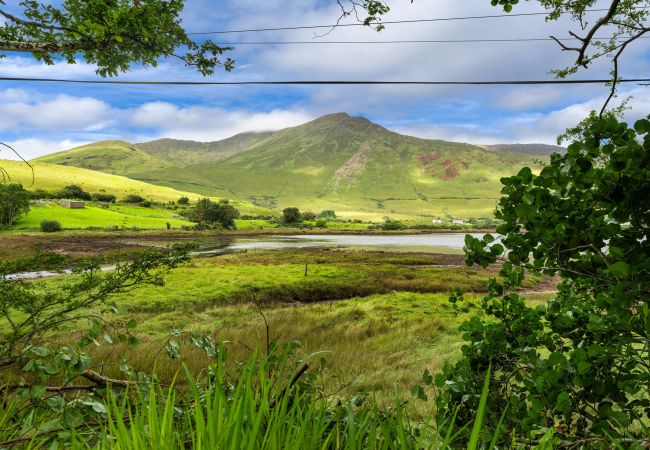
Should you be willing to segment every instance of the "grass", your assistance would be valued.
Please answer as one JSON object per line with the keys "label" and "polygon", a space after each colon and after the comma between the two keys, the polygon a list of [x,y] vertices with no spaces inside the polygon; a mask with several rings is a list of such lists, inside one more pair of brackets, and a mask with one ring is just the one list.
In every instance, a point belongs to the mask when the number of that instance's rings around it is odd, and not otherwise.
{"label": "grass", "polygon": [[6,170],[11,178],[10,182],[19,182],[28,190],[43,189],[49,191],[55,191],[73,183],[79,185],[85,190],[92,193],[104,192],[116,195],[119,199],[131,194],[136,194],[148,199],[159,201],[175,201],[184,196],[193,199],[197,199],[201,197],[194,193],[182,191],[143,182],[124,177],[87,169],[37,162],[31,163],[34,169],[34,177],[32,185],[32,170],[22,162],[7,160],[0,160],[0,167]]}
{"label": "grass", "polygon": [[122,205],[105,208],[96,205],[88,204],[84,209],[68,209],[52,203],[43,205],[32,205],[29,213],[19,219],[8,231],[12,232],[31,231],[39,230],[41,220],[56,220],[60,222],[64,229],[72,230],[90,227],[98,227],[103,228],[116,226],[129,228],[134,227],[145,229],[166,229],[168,223],[175,228],[194,225],[191,222],[181,219],[175,214],[167,210]]}

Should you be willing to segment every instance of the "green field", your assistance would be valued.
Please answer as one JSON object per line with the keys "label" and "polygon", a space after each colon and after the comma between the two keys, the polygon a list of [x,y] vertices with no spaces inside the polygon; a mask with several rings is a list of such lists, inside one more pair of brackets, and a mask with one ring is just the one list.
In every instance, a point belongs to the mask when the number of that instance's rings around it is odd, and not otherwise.
{"label": "green field", "polygon": [[109,227],[130,228],[134,227],[142,229],[166,229],[168,222],[173,229],[194,224],[182,219],[172,212],[165,210],[126,205],[111,205],[108,209],[95,205],[88,205],[82,209],[71,209],[62,207],[56,204],[51,203],[44,205],[32,205],[28,214],[20,218],[9,230],[13,232],[38,230],[42,220],[55,220],[60,222],[63,228],[71,230],[92,227],[104,228]]}
{"label": "green field", "polygon": [[[125,351],[134,367],[144,370],[151,362],[150,357],[167,337],[172,328],[208,334],[232,342],[228,353],[233,359],[244,358],[250,349],[263,346],[265,330],[258,306],[262,308],[269,324],[272,339],[284,342],[301,340],[305,354],[323,350],[331,372],[339,377],[336,382],[351,383],[348,392],[367,391],[388,400],[396,390],[403,397],[425,368],[435,372],[447,361],[457,356],[462,339],[455,329],[468,314],[478,310],[473,307],[492,272],[464,267],[462,256],[409,253],[390,253],[317,249],[298,249],[279,251],[255,251],[194,260],[168,274],[164,287],[145,287],[112,296],[120,312],[111,319],[119,322],[133,318],[138,322],[137,333],[143,344],[134,348],[119,345],[98,347],[94,352],[96,357],[110,365],[112,357]],[[160,365],[158,375],[165,379],[172,379],[183,363],[198,372],[206,362],[200,352],[189,349],[183,360]],[[454,286],[476,294],[467,294],[469,309],[458,316],[454,315],[447,300],[449,292]],[[39,286],[57,287],[70,281],[73,275],[35,282]],[[533,287],[538,280],[530,278],[524,284]],[[452,267],[433,267],[438,264],[458,266]]]}

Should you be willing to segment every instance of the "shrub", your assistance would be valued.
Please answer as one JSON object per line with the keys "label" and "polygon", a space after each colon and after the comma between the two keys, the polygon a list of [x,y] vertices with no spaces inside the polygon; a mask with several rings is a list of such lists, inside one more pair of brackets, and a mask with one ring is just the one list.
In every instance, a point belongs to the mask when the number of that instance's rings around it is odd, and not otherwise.
{"label": "shrub", "polygon": [[321,218],[322,219],[318,219],[315,223],[315,227],[322,228],[327,228],[327,222],[326,220]]}
{"label": "shrub", "polygon": [[301,214],[298,208],[296,207],[288,207],[283,210],[283,219],[285,224],[294,224],[300,222],[301,218]]}
{"label": "shrub", "polygon": [[68,185],[63,188],[58,192],[57,196],[60,198],[72,199],[85,200],[91,200],[91,194],[85,191],[78,185]]}
{"label": "shrub", "polygon": [[153,202],[149,200],[144,200],[146,201],[141,202],[141,206],[146,207],[151,207],[153,203]]}
{"label": "shrub", "polygon": [[55,220],[43,220],[40,224],[40,228],[42,232],[58,232],[62,231],[62,228],[61,223]]}
{"label": "shrub", "polygon": [[216,224],[229,229],[235,229],[235,219],[239,218],[239,211],[230,204],[228,200],[220,200],[217,204],[206,197],[198,201],[195,207],[188,211],[186,215],[191,220],[199,223],[205,227],[210,228]]}
{"label": "shrub", "polygon": [[123,203],[138,204],[139,204],[145,201],[145,200],[142,196],[135,194],[130,194],[125,197],[122,200]]}
{"label": "shrub", "polygon": [[315,220],[317,216],[315,213],[311,212],[305,212],[301,214],[301,219],[304,221],[310,221]]}
{"label": "shrub", "polygon": [[337,217],[334,210],[323,210],[318,216],[319,218],[330,219],[334,219]]}
{"label": "shrub", "polygon": [[182,197],[180,197],[177,202],[180,205],[188,205],[189,203],[189,198],[184,196]]}
{"label": "shrub", "polygon": [[116,196],[111,194],[95,193],[94,192],[91,196],[92,200],[100,202],[109,203],[115,203],[116,199]]}
{"label": "shrub", "polygon": [[387,219],[382,226],[383,231],[384,230],[402,230],[406,228],[406,226],[401,222],[397,220],[395,220]]}

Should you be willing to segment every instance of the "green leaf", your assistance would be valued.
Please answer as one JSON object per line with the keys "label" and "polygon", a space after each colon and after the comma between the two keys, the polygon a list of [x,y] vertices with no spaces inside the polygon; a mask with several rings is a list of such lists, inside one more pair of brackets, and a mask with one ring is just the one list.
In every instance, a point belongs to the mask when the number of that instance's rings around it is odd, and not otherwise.
{"label": "green leaf", "polygon": [[76,409],[69,408],[64,411],[63,418],[64,423],[67,427],[74,428],[78,427],[84,423],[84,418],[82,414]]}
{"label": "green leaf", "polygon": [[625,279],[629,276],[630,268],[629,264],[623,261],[620,261],[608,267],[608,272],[614,276]]}
{"label": "green leaf", "polygon": [[136,328],[137,324],[137,322],[133,319],[132,319],[127,322],[126,326],[128,329],[132,329]]}
{"label": "green leaf", "polygon": [[417,399],[425,401],[429,400],[424,390],[421,386],[417,385],[416,385],[412,387],[410,391],[412,396]]}

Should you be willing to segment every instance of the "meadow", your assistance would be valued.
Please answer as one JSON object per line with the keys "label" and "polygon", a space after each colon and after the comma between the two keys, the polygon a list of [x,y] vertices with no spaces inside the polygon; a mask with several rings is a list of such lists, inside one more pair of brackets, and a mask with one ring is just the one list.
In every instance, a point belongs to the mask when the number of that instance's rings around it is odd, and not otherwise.
{"label": "meadow", "polygon": [[[160,351],[173,333],[194,333],[211,336],[218,341],[227,341],[228,355],[235,361],[245,360],[252,352],[265,349],[267,339],[282,343],[300,341],[302,356],[315,355],[325,358],[327,371],[325,387],[330,390],[375,395],[382,402],[392,402],[396,395],[404,400],[425,369],[434,374],[447,362],[457,358],[462,339],[456,327],[470,315],[478,313],[477,305],[487,280],[496,274],[492,271],[465,267],[461,255],[336,250],[324,248],[275,251],[255,251],[196,259],[168,273],[163,287],[149,286],[111,296],[118,312],[110,316],[110,320],[120,324],[133,319],[138,324],[134,331],[140,342],[136,347],[118,343],[109,345],[105,342],[92,350],[93,359],[106,368],[105,373],[112,376],[120,376],[116,367],[122,357],[126,358],[136,371],[145,371],[155,365],[157,377],[169,383],[186,367],[194,374],[200,373],[208,362],[204,353],[188,345],[184,346],[179,359],[171,361]],[[448,300],[450,290],[457,287],[469,292],[461,311],[454,311]],[[55,289],[73,280],[73,275],[33,282],[37,289]],[[59,338],[66,340],[81,338],[85,330],[65,330]],[[540,280],[530,277],[525,283],[526,288],[534,288]],[[413,413],[424,414],[424,404],[416,407]],[[545,299],[545,294],[531,294],[534,299]]]}
{"label": "meadow", "polygon": [[170,227],[177,228],[194,224],[181,218],[172,211],[155,208],[149,208],[131,205],[111,205],[104,207],[97,205],[89,204],[83,209],[73,209],[65,208],[54,203],[32,205],[29,212],[24,216],[20,217],[8,231],[14,232],[29,231],[38,231],[42,220],[54,220],[59,221],[64,229],[71,230],[85,229],[90,227],[99,228],[117,227],[117,229],[124,228],[155,229],[167,229],[167,223]]}

